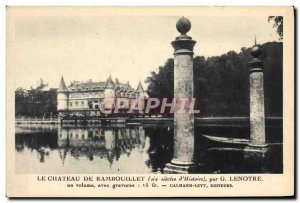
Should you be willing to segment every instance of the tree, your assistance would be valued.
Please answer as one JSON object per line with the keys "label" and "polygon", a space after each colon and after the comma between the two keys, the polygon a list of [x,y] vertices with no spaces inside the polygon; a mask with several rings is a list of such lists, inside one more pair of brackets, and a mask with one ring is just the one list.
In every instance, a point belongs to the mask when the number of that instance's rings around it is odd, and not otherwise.
{"label": "tree", "polygon": [[44,91],[45,87],[47,87],[48,83],[44,83],[43,79],[41,79],[36,83],[36,87],[30,86],[32,87],[28,90],[27,90],[23,88],[17,88],[15,92],[15,115],[18,116],[43,116],[47,114],[56,113],[56,105],[57,107],[56,100],[56,90]]}
{"label": "tree", "polygon": [[174,73],[173,69],[174,67],[174,63],[173,59],[168,59],[164,65],[159,67],[158,74],[154,71],[152,71],[150,76],[146,78],[145,83],[149,83],[147,93],[150,97],[173,97],[174,81]]}
{"label": "tree", "polygon": [[[230,51],[223,55],[206,58],[197,55],[194,59],[194,96],[198,102],[201,111],[200,116],[249,116],[249,70],[248,63],[252,58],[249,48],[242,48],[239,53]],[[267,116],[282,116],[282,74],[283,70],[282,55],[282,42],[271,42],[261,45],[264,52],[262,58],[265,62],[264,65],[265,107]],[[173,63],[173,59],[168,59],[164,66],[159,67],[158,72],[153,71],[150,76],[145,80],[149,84],[147,92],[150,97],[165,97],[169,98],[173,97],[174,82]]]}
{"label": "tree", "polygon": [[279,36],[279,40],[282,40],[283,38],[283,16],[269,16],[268,18],[268,22],[273,21],[273,28],[276,28],[276,30]]}

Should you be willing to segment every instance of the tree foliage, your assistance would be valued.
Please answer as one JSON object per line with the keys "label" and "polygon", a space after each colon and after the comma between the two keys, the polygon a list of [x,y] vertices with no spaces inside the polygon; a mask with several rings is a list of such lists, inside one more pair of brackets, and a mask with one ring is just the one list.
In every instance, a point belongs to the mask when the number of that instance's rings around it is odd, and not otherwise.
{"label": "tree foliage", "polygon": [[276,30],[279,36],[279,40],[282,40],[283,38],[283,16],[269,16],[268,18],[268,22],[271,22],[272,20],[273,24],[273,28],[276,28]]}
{"label": "tree foliage", "polygon": [[[249,69],[247,64],[252,58],[249,53],[250,49],[242,48],[239,53],[232,51],[222,55],[206,58],[197,55],[194,59],[194,96],[198,102],[200,107],[200,116],[249,116]],[[264,66],[265,105],[266,112],[267,116],[282,116],[282,65],[282,43],[274,42],[262,44],[264,54],[261,58],[265,61]],[[145,82],[149,84],[147,92],[150,97],[172,97],[174,88],[173,73],[174,64],[173,59],[168,59],[164,66],[160,66],[158,72],[153,71]]]}
{"label": "tree foliage", "polygon": [[49,85],[45,84],[42,78],[37,82],[36,87],[30,87],[30,89],[18,88],[15,91],[15,115],[18,116],[48,116],[56,113],[56,108],[57,104],[56,97],[56,90],[53,89],[48,91],[43,90]]}
{"label": "tree foliage", "polygon": [[165,66],[160,66],[157,73],[154,71],[151,72],[151,76],[147,77],[145,82],[149,84],[147,92],[149,96],[154,97],[173,97],[174,77],[174,73],[173,69],[174,65],[174,60],[172,59],[168,59],[164,65]]}

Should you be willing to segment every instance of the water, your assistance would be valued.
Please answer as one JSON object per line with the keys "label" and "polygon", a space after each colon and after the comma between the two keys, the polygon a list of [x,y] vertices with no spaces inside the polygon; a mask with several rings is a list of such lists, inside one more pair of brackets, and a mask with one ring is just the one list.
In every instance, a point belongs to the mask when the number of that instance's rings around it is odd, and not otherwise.
{"label": "water", "polygon": [[[139,174],[162,173],[166,163],[171,162],[173,151],[173,129],[172,125],[123,125],[101,126],[97,125],[79,126],[35,125],[32,124],[28,125],[16,125],[16,138],[15,142],[16,156],[16,172],[33,174],[38,173],[63,173],[104,174]],[[245,154],[243,151],[243,146],[224,146],[221,144],[214,143],[204,138],[202,134],[231,136],[234,137],[246,137],[250,130],[246,127],[195,127],[195,160],[198,164],[193,173],[282,173],[282,145],[276,145],[269,149],[267,158],[261,159],[256,157],[254,158],[245,158]],[[266,130],[272,135],[267,139],[275,142],[276,138],[280,141],[280,129],[271,127]]]}

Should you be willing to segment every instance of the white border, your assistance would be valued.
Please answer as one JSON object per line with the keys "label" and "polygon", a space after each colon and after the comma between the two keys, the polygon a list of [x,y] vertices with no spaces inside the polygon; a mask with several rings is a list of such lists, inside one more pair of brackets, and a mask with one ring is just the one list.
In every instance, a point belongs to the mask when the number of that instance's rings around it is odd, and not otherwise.
{"label": "white border", "polygon": [[[183,0],[174,0],[170,1],[164,0],[152,0],[150,1],[134,0],[129,1],[121,0],[72,0],[74,1],[66,0],[3,0],[0,3],[0,65],[1,69],[0,76],[0,94],[1,98],[0,103],[0,122],[1,138],[0,145],[1,143],[0,164],[1,164],[0,171],[1,178],[0,185],[0,198],[1,202],[5,202],[10,201],[5,197],[6,183],[5,179],[6,147],[6,106],[5,102],[6,94],[6,57],[5,53],[6,47],[6,18],[5,7],[7,6],[183,6],[181,5],[190,6],[229,6],[271,6],[293,5],[299,9],[299,0],[287,0],[283,1],[277,0],[242,0],[244,1],[236,0],[227,1],[221,0],[209,0],[204,1],[190,0],[191,1]],[[299,25],[299,20],[296,20],[297,28]],[[297,87],[297,95],[299,95],[299,87]],[[159,202],[164,200],[153,200],[151,201]],[[296,125],[300,124],[299,118]],[[296,57],[299,58],[299,51]],[[299,70],[296,76],[300,75]],[[299,160],[298,155],[297,157],[297,163]],[[108,200],[100,200],[104,202]],[[42,201],[41,199],[36,202]],[[299,175],[295,176],[299,178]],[[61,203],[61,200],[57,201]],[[297,145],[299,144],[299,139]],[[299,111],[297,113],[298,116]]]}

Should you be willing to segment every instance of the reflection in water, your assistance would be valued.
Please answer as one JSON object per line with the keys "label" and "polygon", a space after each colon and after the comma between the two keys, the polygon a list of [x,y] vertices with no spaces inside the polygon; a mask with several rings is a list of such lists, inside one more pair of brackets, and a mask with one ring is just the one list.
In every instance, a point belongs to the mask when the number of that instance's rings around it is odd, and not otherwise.
{"label": "reflection in water", "polygon": [[[31,131],[25,126],[18,126],[18,133],[16,133],[16,146],[17,158],[22,159],[29,159],[27,160],[34,163],[33,156],[34,154],[40,162],[50,167],[44,172],[40,164],[36,164],[38,168],[32,168],[32,165],[25,167],[21,165],[17,169],[20,173],[33,171],[37,170],[41,173],[51,173],[50,168],[54,171],[67,171],[67,173],[75,173],[81,171],[85,168],[95,173],[129,173],[138,172],[143,173],[158,172],[162,172],[165,163],[170,161],[172,153],[170,145],[170,139],[171,133],[170,129],[167,131],[160,127],[145,128],[142,126],[137,126],[127,127],[123,126],[105,127],[89,127],[59,126],[55,129],[47,130],[42,130],[39,132]],[[82,164],[86,165],[82,168],[80,168]],[[57,154],[57,157],[52,157]],[[155,135],[162,134],[159,136]]]}
{"label": "reflection in water", "polygon": [[[113,174],[162,173],[166,163],[170,162],[173,152],[173,130],[172,126],[154,125],[131,125],[127,126],[123,125],[105,126],[100,127],[96,125],[77,126],[29,125],[16,125],[16,173],[82,173]],[[230,148],[233,146],[225,146],[205,139],[201,134],[219,135],[237,137],[247,138],[249,128],[241,127],[195,127],[195,162],[200,163],[198,168],[195,169],[194,173],[282,173],[282,145],[277,145],[271,148],[266,158],[262,160],[255,158],[246,158],[242,147]],[[268,127],[266,130],[270,136],[266,138],[271,142],[280,142],[282,139],[282,129]]]}
{"label": "reflection in water", "polygon": [[58,128],[58,146],[61,156],[62,161],[63,163],[69,151],[70,155],[77,159],[81,157],[87,157],[90,161],[94,161],[94,157],[98,157],[102,159],[105,159],[109,162],[110,166],[112,165],[114,160],[118,161],[121,155],[124,154],[129,157],[133,149],[143,150],[145,146],[145,131],[141,125],[140,127],[128,128],[91,128],[87,129],[81,128]]}

